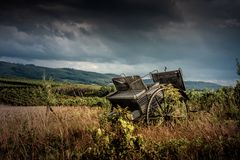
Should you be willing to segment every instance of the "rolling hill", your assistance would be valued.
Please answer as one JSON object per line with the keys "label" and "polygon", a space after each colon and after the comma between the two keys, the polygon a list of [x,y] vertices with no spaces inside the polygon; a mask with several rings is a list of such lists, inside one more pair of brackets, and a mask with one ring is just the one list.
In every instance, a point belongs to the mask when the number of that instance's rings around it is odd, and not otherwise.
{"label": "rolling hill", "polygon": [[218,84],[209,82],[195,81],[185,81],[185,85],[186,89],[201,89],[199,90],[206,89],[218,89],[222,87],[224,87]]}
{"label": "rolling hill", "polygon": [[[114,74],[105,74],[93,72],[79,70],[67,68],[50,68],[38,66],[36,66],[32,64],[22,65],[24,64],[18,64],[0,61],[0,76],[3,77],[12,77],[32,79],[43,79],[43,74],[47,78],[52,78],[57,81],[61,81],[77,83],[90,84],[97,84],[102,85],[107,84],[112,81],[110,80],[118,75]],[[220,85],[213,83],[205,82],[189,81],[185,81],[185,85],[187,89],[202,89],[206,88],[215,89],[222,87]]]}
{"label": "rolling hill", "polygon": [[51,77],[53,79],[57,81],[64,81],[77,83],[92,84],[105,84],[110,82],[112,77],[117,76],[113,74],[104,74],[79,70],[67,68],[51,68],[36,66],[31,64],[27,64],[27,65],[11,63],[0,61],[0,76],[3,77],[16,77],[32,79],[43,79],[44,74],[47,79]]}

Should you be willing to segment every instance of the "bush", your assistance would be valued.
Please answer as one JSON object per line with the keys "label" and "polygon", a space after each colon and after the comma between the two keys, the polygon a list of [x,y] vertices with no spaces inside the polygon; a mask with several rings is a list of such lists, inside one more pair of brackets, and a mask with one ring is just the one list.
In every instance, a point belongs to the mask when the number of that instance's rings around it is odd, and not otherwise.
{"label": "bush", "polygon": [[236,103],[239,109],[240,109],[240,81],[237,81],[237,83],[234,89],[234,95]]}
{"label": "bush", "polygon": [[[0,103],[9,105],[18,106],[64,106],[97,106],[101,107],[103,106],[108,108],[110,107],[110,103],[104,96],[112,91],[112,87],[106,87],[104,86],[100,88],[99,86],[91,85],[69,84],[57,84],[50,80],[48,81],[36,81],[38,82],[26,80],[25,81],[21,80],[22,81],[4,79],[0,79]],[[102,95],[102,98],[98,97]]]}
{"label": "bush", "polygon": [[58,106],[82,106],[99,107],[110,108],[111,105],[109,101],[104,97],[100,98],[101,97],[78,97],[62,96],[58,96],[60,95],[56,96],[56,100],[55,105]]}
{"label": "bush", "polygon": [[2,88],[0,91],[0,102],[4,104],[8,104],[17,106],[28,106],[43,105],[47,105],[46,98],[46,91],[41,87],[25,87],[17,88],[19,87],[15,87],[11,88]]}
{"label": "bush", "polygon": [[96,96],[98,94],[99,90],[100,89],[86,88],[85,88],[74,86],[75,87],[71,86],[65,86],[63,87],[57,87],[53,88],[53,92],[57,94],[69,96],[78,97],[85,97]]}
{"label": "bush", "polygon": [[190,99],[189,104],[191,105],[189,105],[191,109],[189,110],[201,111],[199,110],[204,110],[213,114],[219,118],[220,119],[239,119],[240,117],[239,106],[239,102],[240,94],[239,96],[240,91],[240,87],[239,83],[234,87],[223,87],[219,89],[214,91],[208,90],[197,91],[191,90],[193,91],[188,91],[187,93]]}
{"label": "bush", "polygon": [[115,114],[110,117],[107,118],[106,115],[101,119],[100,124],[100,128],[97,129],[92,131],[92,133],[93,145],[87,149],[87,150],[82,156],[83,159],[139,159],[144,148],[144,142],[142,137],[134,134],[134,127],[132,123],[128,119],[128,115],[131,113],[128,113],[126,109],[124,109],[118,108],[115,113]]}
{"label": "bush", "polygon": [[97,95],[99,97],[103,97],[114,91],[114,86],[102,86],[98,92]]}

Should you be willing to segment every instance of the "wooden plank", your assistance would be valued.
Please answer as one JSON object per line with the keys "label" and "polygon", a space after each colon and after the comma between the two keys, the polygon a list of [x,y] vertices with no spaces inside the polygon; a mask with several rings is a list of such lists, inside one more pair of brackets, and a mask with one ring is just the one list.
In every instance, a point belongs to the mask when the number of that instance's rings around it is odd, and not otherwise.
{"label": "wooden plank", "polygon": [[111,96],[108,97],[108,99],[124,99],[122,100],[127,99],[136,99],[140,96],[146,92],[146,90],[136,90],[132,91],[120,91]]}

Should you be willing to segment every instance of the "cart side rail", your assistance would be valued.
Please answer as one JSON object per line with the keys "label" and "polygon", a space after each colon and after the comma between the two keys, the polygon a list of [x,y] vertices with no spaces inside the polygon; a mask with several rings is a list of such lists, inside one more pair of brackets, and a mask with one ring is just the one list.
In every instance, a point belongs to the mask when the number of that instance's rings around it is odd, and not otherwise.
{"label": "cart side rail", "polygon": [[176,87],[182,90],[186,90],[185,87],[181,71],[180,69],[176,70],[166,72],[152,73],[152,78],[154,82],[159,82],[161,84],[166,84],[170,83]]}
{"label": "cart side rail", "polygon": [[147,88],[140,76],[136,76],[138,75],[134,76],[130,76],[122,77],[113,78],[112,80],[117,90],[118,91],[135,90],[146,90]]}

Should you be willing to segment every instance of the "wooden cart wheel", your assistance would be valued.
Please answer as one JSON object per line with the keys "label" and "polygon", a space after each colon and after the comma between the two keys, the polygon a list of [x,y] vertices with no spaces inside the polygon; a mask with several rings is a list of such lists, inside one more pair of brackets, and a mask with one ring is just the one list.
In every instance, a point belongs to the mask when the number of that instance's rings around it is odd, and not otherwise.
{"label": "wooden cart wheel", "polygon": [[188,111],[186,103],[186,101],[183,101],[176,105],[170,105],[166,103],[165,104],[164,97],[164,90],[160,88],[161,89],[156,90],[151,96],[147,107],[146,114],[146,120],[147,124],[156,123],[161,124],[163,123],[172,125],[174,123],[178,120],[187,119],[187,115]]}
{"label": "wooden cart wheel", "polygon": [[153,122],[160,122],[160,123],[162,122],[164,117],[163,116],[163,111],[161,105],[161,104],[163,100],[163,89],[159,88],[161,89],[157,89],[151,96],[149,102],[147,106],[146,115],[146,120],[147,124],[149,124]]}

